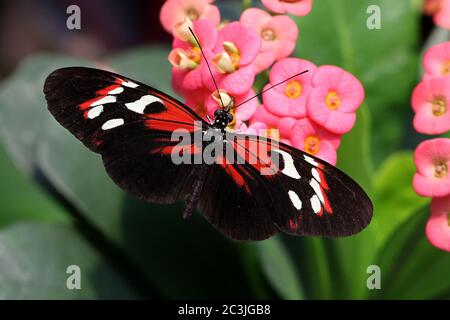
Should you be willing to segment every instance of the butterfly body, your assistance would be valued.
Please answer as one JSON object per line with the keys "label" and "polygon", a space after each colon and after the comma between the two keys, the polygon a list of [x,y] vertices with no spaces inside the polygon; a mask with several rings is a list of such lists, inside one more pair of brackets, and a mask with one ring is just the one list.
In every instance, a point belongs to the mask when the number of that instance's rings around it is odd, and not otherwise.
{"label": "butterfly body", "polygon": [[[351,235],[360,231],[371,221],[373,204],[358,184],[338,169],[319,159],[282,143],[261,137],[228,132],[226,128],[233,119],[228,106],[215,112],[213,121],[209,124],[184,104],[156,89],[114,73],[90,68],[72,67],[55,70],[46,80],[44,90],[50,112],[59,123],[73,134],[91,150],[101,155],[106,171],[118,186],[132,195],[149,202],[167,204],[185,200],[186,205],[183,215],[186,219],[198,208],[207,221],[230,238],[238,240],[263,240],[280,231],[297,236],[316,236],[335,237]],[[179,129],[188,139],[180,141],[172,138]],[[208,153],[213,161],[205,161]]]}

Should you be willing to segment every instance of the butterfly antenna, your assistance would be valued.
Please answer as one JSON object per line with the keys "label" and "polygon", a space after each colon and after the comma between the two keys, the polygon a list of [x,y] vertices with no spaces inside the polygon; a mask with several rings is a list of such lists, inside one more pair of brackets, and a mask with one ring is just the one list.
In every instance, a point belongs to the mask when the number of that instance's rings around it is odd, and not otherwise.
{"label": "butterfly antenna", "polygon": [[288,78],[268,88],[263,90],[254,96],[235,106],[232,108],[236,108],[259,96],[268,91],[279,85],[283,84],[284,82],[288,81],[293,78],[301,75],[309,71],[310,70],[305,70]]}
{"label": "butterfly antenna", "polygon": [[192,27],[188,27],[196,42],[200,50],[205,61],[210,74],[217,92],[223,109],[225,108],[218,86],[214,77],[208,61],[205,55],[201,45],[199,41],[191,28]]}

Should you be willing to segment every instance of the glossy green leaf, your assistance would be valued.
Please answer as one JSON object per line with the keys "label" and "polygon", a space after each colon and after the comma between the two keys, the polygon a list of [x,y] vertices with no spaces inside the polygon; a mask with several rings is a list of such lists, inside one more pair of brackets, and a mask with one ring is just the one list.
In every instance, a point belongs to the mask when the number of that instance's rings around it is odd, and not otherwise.
{"label": "glossy green leaf", "polygon": [[[130,299],[139,297],[133,288],[126,284],[126,280],[112,268],[90,244],[73,228],[67,225],[27,224],[17,224],[0,231],[0,299]],[[80,289],[68,289],[67,284],[68,278],[78,271],[71,271],[67,274],[68,266],[78,265],[80,272]],[[69,284],[75,282],[71,277]]]}
{"label": "glossy green leaf", "polygon": [[423,207],[429,202],[429,198],[420,197],[415,193],[412,184],[414,174],[416,169],[413,160],[413,153],[408,151],[393,153],[383,163],[375,176],[373,197],[375,214],[370,227],[376,235],[377,245],[381,245],[389,236],[400,225],[419,209]]}
{"label": "glossy green leaf", "polygon": [[300,275],[305,294],[309,299],[330,299],[335,298],[332,279],[334,278],[334,268],[331,263],[324,239],[311,237],[312,238],[305,237],[300,239],[296,237],[285,236],[284,239],[288,249],[292,257],[293,262],[298,274]]}
{"label": "glossy green leaf", "polygon": [[429,209],[427,208],[416,212],[407,220],[397,228],[388,241],[381,252],[377,262],[381,269],[382,275],[382,289],[372,292],[372,296],[376,298],[391,299],[435,299],[448,297],[450,292],[450,278],[447,274],[450,267],[450,255],[446,252],[440,250],[431,246],[424,235],[425,224],[429,214]]}
{"label": "glossy green leaf", "polygon": [[34,163],[36,156],[36,148],[40,138],[42,131],[46,126],[46,121],[49,119],[43,92],[43,86],[45,78],[55,69],[67,66],[81,65],[88,66],[88,63],[73,58],[42,54],[34,56],[24,61],[12,76],[2,83],[0,90],[0,128],[1,138],[8,151],[12,156],[16,165],[20,168],[31,174],[34,169]]}
{"label": "glossy green leaf", "polygon": [[171,85],[171,66],[168,61],[169,47],[152,46],[150,47],[143,47],[132,50],[109,57],[104,61],[113,68],[115,72],[126,75],[127,77],[141,81],[173,96],[176,96],[173,91]]}
{"label": "glossy green leaf", "polygon": [[0,229],[12,223],[23,221],[36,221],[52,223],[59,222],[70,222],[70,215],[60,206],[47,195],[30,179],[24,176],[16,167],[7,155],[3,147],[0,144]]}
{"label": "glossy green leaf", "polygon": [[289,253],[281,241],[279,237],[273,237],[271,238],[260,242],[256,242],[253,244],[258,254],[262,267],[264,273],[274,288],[283,299],[289,299],[293,300],[298,299],[303,299],[304,297],[303,291],[292,260]]}
{"label": "glossy green leaf", "polygon": [[[370,108],[373,122],[372,131],[375,163],[379,163],[385,156],[400,146],[403,133],[404,115],[410,111],[410,92],[416,82],[419,55],[415,49],[418,44],[419,35],[420,3],[416,1],[402,0],[398,1],[384,0],[344,0],[340,1],[330,0],[315,1],[311,14],[305,17],[298,18],[300,31],[300,38],[295,54],[299,57],[308,59],[319,65],[330,64],[339,66],[351,72],[360,79],[366,90],[366,103]],[[381,29],[370,30],[367,26],[367,20],[370,15],[367,10],[370,5],[375,5],[380,8],[381,18]]]}

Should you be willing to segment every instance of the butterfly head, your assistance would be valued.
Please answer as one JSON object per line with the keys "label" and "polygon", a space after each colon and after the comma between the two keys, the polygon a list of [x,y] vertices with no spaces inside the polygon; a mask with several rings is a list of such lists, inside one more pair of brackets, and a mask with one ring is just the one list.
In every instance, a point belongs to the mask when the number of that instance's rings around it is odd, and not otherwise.
{"label": "butterfly head", "polygon": [[229,109],[225,108],[227,109],[219,109],[214,112],[214,119],[213,126],[216,128],[223,130],[227,127],[229,123],[233,121],[233,116],[229,111]]}

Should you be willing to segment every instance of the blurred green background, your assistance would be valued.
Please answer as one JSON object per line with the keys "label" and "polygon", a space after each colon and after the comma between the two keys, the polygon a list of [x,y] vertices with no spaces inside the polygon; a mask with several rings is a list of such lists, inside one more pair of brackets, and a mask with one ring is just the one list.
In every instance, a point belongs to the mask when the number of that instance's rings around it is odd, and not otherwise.
{"label": "blurred green background", "polygon": [[[106,175],[99,156],[90,152],[54,120],[47,111],[42,89],[45,77],[56,68],[77,65],[101,67],[108,66],[120,73],[170,93],[170,66],[166,59],[170,49],[170,37],[162,31],[157,19],[161,0],[145,5],[143,1],[129,2],[113,1],[108,10],[79,0],[82,11],[82,31],[65,31],[65,7],[78,1],[18,1],[15,5],[0,1],[6,26],[0,35],[0,42],[5,50],[1,56],[0,116],[0,299],[39,298],[45,299],[164,298],[397,299],[450,298],[450,255],[433,248],[425,239],[424,226],[429,212],[427,199],[416,196],[411,185],[414,172],[412,149],[424,138],[413,132],[410,95],[421,74],[420,58],[425,47],[448,40],[448,32],[433,28],[430,19],[421,15],[422,0],[315,0],[311,15],[298,19],[300,36],[295,55],[320,65],[335,64],[351,72],[362,81],[366,91],[366,99],[359,112],[355,128],[343,138],[337,165],[360,183],[374,201],[374,218],[369,227],[356,236],[343,239],[298,238],[280,235],[261,242],[233,242],[217,232],[197,213],[186,223],[181,217],[182,205],[162,206],[143,203],[124,194]],[[381,6],[382,30],[370,30],[366,27],[367,7],[374,4]],[[67,270],[68,265],[79,265],[82,273],[81,290],[66,289]],[[216,1],[226,18],[237,19],[242,8],[241,1]],[[369,290],[366,285],[369,265],[378,265],[381,269],[381,290]],[[27,23],[30,29],[43,27],[36,37],[26,37]],[[11,17],[27,16],[27,12],[33,22],[19,22]],[[108,23],[115,26],[117,33],[108,31]]]}

